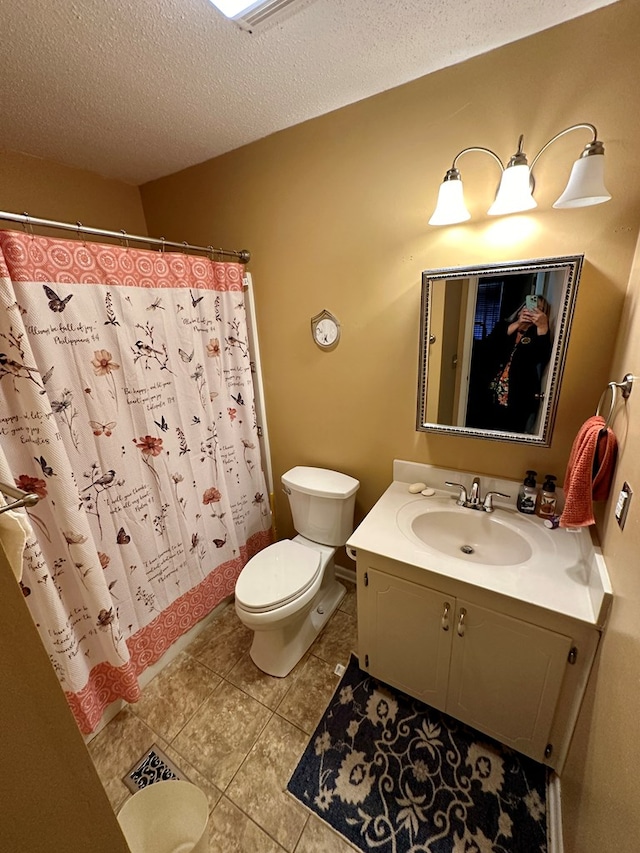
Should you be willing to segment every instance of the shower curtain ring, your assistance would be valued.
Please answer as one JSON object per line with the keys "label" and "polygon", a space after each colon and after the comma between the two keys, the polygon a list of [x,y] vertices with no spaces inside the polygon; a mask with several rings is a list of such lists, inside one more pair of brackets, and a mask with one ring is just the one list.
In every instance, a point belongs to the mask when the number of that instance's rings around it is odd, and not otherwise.
{"label": "shower curtain ring", "polygon": [[121,229],[120,233],[121,233],[122,237],[121,238],[121,245],[128,249],[129,247],[128,235],[125,229]]}
{"label": "shower curtain ring", "polygon": [[85,245],[86,247],[86,242],[83,237],[82,234],[82,223],[79,221],[76,222],[77,232],[77,236],[78,240],[82,240],[84,246]]}
{"label": "shower curtain ring", "polygon": [[161,241],[161,246],[160,251],[163,255],[165,252],[165,239],[163,235],[160,239]]}
{"label": "shower curtain ring", "polygon": [[208,249],[210,262],[211,261],[215,261],[215,250],[213,246],[209,244],[206,248]]}
{"label": "shower curtain ring", "polygon": [[29,214],[27,212],[23,212],[23,216],[25,217],[25,223],[24,221],[23,226],[25,233],[29,234],[33,239],[34,235],[33,227],[31,223]]}

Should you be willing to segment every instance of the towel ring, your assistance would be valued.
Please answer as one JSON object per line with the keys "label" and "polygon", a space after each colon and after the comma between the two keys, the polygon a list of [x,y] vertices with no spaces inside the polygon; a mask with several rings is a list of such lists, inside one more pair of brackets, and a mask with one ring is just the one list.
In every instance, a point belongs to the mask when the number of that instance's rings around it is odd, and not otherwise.
{"label": "towel ring", "polygon": [[623,398],[626,400],[630,395],[632,389],[634,378],[633,374],[626,374],[622,382],[609,382],[601,396],[596,411],[596,416],[601,416],[601,411],[607,391],[611,390],[611,397],[609,410],[606,417],[604,418],[605,422],[604,429],[610,426],[617,401],[618,390],[620,390]]}

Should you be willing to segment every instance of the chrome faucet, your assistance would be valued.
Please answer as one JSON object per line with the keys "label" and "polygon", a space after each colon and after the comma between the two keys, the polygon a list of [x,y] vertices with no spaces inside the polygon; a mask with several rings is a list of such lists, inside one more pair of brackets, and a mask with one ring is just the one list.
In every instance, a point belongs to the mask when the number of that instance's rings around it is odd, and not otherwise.
{"label": "chrome faucet", "polygon": [[444,484],[448,486],[454,486],[460,489],[460,491],[456,502],[458,506],[482,511],[490,513],[494,511],[493,500],[494,496],[505,498],[509,498],[511,496],[497,491],[489,491],[485,496],[484,501],[482,501],[480,491],[480,481],[479,477],[474,477],[472,483],[470,493],[467,495],[467,489],[464,484],[448,481]]}
{"label": "chrome faucet", "polygon": [[456,500],[457,505],[465,507],[468,506],[468,500],[466,488],[463,484],[458,483],[450,481],[445,481],[445,486],[458,487],[460,490],[457,501]]}
{"label": "chrome faucet", "polygon": [[477,508],[489,513],[493,512],[494,508],[492,500],[494,496],[505,498],[510,498],[510,495],[496,491],[489,491],[485,496],[482,506]]}

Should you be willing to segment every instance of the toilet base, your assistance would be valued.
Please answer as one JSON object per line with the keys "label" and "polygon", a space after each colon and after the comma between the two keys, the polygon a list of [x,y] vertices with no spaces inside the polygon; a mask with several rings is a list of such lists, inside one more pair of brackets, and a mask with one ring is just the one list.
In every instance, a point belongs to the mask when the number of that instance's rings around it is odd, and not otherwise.
{"label": "toilet base", "polygon": [[331,565],[315,600],[310,611],[305,610],[300,617],[281,627],[277,627],[273,630],[259,630],[254,632],[254,637],[250,652],[250,656],[257,667],[267,674],[277,677],[286,677],[303,656],[336,609],[346,593],[346,589],[343,584],[336,580]]}

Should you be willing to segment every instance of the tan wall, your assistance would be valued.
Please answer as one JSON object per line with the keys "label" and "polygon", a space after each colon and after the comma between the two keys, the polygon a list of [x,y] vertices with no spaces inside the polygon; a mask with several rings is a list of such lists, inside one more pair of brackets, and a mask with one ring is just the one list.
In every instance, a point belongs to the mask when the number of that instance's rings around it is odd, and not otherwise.
{"label": "tan wall", "polygon": [[[639,242],[629,287],[611,376],[619,380],[628,372],[637,377],[633,391],[625,405],[620,407],[613,425],[620,442],[620,451],[614,484],[601,527],[603,551],[614,590],[612,613],[604,636],[596,678],[591,682],[563,779],[567,853],[585,853],[635,849],[640,837],[640,775],[638,769],[640,754],[638,711],[640,704],[640,308],[640,246]],[[618,527],[613,511],[617,495],[626,480],[635,492],[624,531]]]}
{"label": "tan wall", "polygon": [[[32,156],[0,149],[0,209],[5,212],[27,213],[33,216],[74,223],[79,221],[87,226],[119,231],[123,229],[130,233],[147,235],[146,224],[138,188],[79,169],[75,169]],[[48,233],[54,236],[74,238],[73,232],[47,231],[40,229],[38,233]],[[21,225],[0,220],[0,228],[21,229]]]}
{"label": "tan wall", "polygon": [[0,848],[8,853],[50,853],[55,850],[71,853],[127,853],[128,848],[113,814],[112,808],[93,765],[22,595],[0,545],[0,621],[3,639],[0,645],[0,730],[2,734],[2,763]]}
{"label": "tan wall", "polygon": [[[620,324],[640,220],[640,172],[635,165],[636,140],[640,137],[637,85],[640,74],[640,3],[624,0],[616,5],[260,141],[242,149],[141,188],[150,233],[179,234],[181,239],[251,250],[275,477],[296,463],[335,467],[361,479],[357,513],[364,514],[390,482],[393,457],[519,478],[527,467],[562,475],[575,430],[595,409],[607,380],[638,365],[638,350],[626,355],[627,337],[640,332],[640,319],[631,327],[625,318],[613,374],[611,362]],[[553,443],[549,450],[416,433],[415,414],[420,276],[423,269],[584,252],[585,260]],[[640,748],[634,736],[634,709],[640,704],[638,582],[630,579],[640,546],[638,523],[631,518],[623,535],[606,523],[605,545],[618,598],[590,702],[584,713],[565,779],[566,853],[592,853],[629,848],[640,833],[637,772]],[[455,153],[467,145],[486,145],[508,158],[522,132],[530,157],[560,129],[582,120],[596,124],[607,148],[607,184],[615,199],[599,208],[556,212],[549,207],[563,188],[572,162],[588,139],[575,132],[553,146],[536,166],[538,212],[490,222],[483,214],[493,197],[498,175],[491,159],[469,154],[462,163],[468,200],[477,223],[439,230],[427,227],[439,184]],[[325,307],[342,322],[342,339],[335,352],[322,352],[312,344],[308,319]],[[640,490],[637,441],[628,437],[629,447],[623,454],[617,471]],[[289,514],[276,488],[280,535],[291,533]],[[638,415],[628,432],[638,431]]]}
{"label": "tan wall", "polygon": [[[0,811],[0,849],[17,853],[50,853],[53,849],[79,853],[89,850],[104,853],[125,853],[128,849],[29,612],[0,547],[0,622],[3,640],[0,646],[0,730],[2,734],[2,775]],[[115,230],[124,228],[131,233],[147,233],[138,188],[21,154],[0,152],[1,210],[73,222]],[[21,227],[0,221],[0,227]]]}

